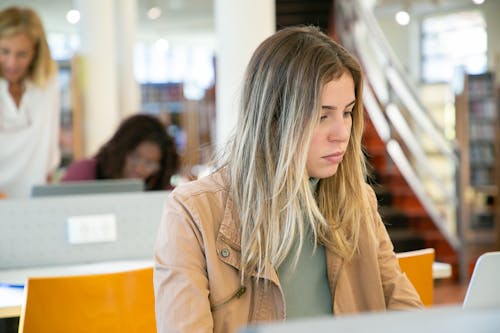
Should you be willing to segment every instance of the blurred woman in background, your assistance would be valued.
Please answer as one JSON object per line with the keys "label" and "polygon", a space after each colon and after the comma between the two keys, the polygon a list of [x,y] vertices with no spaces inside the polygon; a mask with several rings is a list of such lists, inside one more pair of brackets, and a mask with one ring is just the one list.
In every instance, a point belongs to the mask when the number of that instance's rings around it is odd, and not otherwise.
{"label": "blurred woman in background", "polygon": [[46,183],[52,173],[59,164],[60,158],[59,142],[60,114],[60,92],[57,74],[57,66],[51,55],[42,23],[39,17],[31,8],[10,7],[0,11],[0,191],[8,197],[25,197],[30,195],[32,185]]}
{"label": "blurred woman in background", "polygon": [[170,181],[173,175],[178,171],[179,159],[173,139],[167,135],[165,127],[156,117],[143,114],[136,114],[124,120],[110,140],[102,146],[95,157],[75,162],[69,166],[62,180],[62,182],[88,180],[134,178],[144,180],[145,190],[160,190],[169,189],[173,187]]}

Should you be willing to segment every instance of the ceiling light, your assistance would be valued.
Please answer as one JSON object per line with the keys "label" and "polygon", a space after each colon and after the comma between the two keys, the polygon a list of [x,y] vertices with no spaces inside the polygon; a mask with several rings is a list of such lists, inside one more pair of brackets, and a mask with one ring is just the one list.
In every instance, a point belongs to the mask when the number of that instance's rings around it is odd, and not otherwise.
{"label": "ceiling light", "polygon": [[148,10],[147,15],[149,19],[154,20],[160,17],[162,13],[161,7],[155,6],[153,7],[152,7]]}
{"label": "ceiling light", "polygon": [[408,12],[404,10],[400,10],[402,11],[397,12],[395,16],[395,19],[398,24],[405,26],[409,24],[410,20],[410,16]]}
{"label": "ceiling light", "polygon": [[66,15],[66,20],[71,24],[75,24],[79,22],[80,18],[80,12],[77,10],[71,9],[73,10],[69,10]]}
{"label": "ceiling light", "polygon": [[483,3],[484,3],[485,0],[473,0],[474,4],[479,5]]}
{"label": "ceiling light", "polygon": [[169,48],[169,44],[167,40],[163,38],[159,38],[154,44],[157,49],[165,50]]}

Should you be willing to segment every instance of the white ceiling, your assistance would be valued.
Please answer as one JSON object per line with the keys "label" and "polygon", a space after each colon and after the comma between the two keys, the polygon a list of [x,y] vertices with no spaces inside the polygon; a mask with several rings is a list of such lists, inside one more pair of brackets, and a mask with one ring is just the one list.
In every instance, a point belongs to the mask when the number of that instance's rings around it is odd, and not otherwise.
{"label": "white ceiling", "polygon": [[[139,39],[155,39],[162,37],[169,39],[207,39],[213,42],[214,36],[214,21],[213,14],[214,0],[137,0],[138,19],[137,24],[137,31]],[[78,26],[67,23],[65,17],[68,10],[73,8],[73,4],[83,0],[1,0],[0,8],[10,5],[30,6],[38,11],[48,32],[78,33]],[[419,15],[454,10],[471,6],[473,0],[365,0],[376,2],[374,13],[379,17],[385,17],[392,16],[405,5],[411,13]],[[162,7],[162,14],[159,19],[153,21],[147,18],[147,10],[154,5]],[[121,0],[115,0],[116,5],[120,5]],[[484,0],[492,2],[500,0]]]}
{"label": "white ceiling", "polygon": [[[172,35],[189,37],[190,36],[213,36],[214,31],[213,8],[213,4],[214,0],[137,0],[137,30],[139,38],[150,39],[148,38],[168,37]],[[65,18],[67,11],[73,8],[73,3],[78,3],[78,0],[1,0],[0,9],[11,5],[28,6],[34,9],[38,12],[42,19],[47,31],[52,32],[62,32],[67,34],[78,33],[78,25],[72,25],[67,22]],[[151,20],[147,18],[147,10],[154,5],[159,6],[162,10],[162,15],[156,20]],[[120,6],[121,0],[116,0],[115,3]]]}
{"label": "white ceiling", "polygon": [[[475,5],[472,0],[376,0],[376,4],[374,13],[378,17],[383,17],[394,16],[396,12],[404,8],[413,15],[425,16],[424,15],[455,11],[463,9],[469,9]],[[485,2],[498,2],[499,0],[485,0]]]}

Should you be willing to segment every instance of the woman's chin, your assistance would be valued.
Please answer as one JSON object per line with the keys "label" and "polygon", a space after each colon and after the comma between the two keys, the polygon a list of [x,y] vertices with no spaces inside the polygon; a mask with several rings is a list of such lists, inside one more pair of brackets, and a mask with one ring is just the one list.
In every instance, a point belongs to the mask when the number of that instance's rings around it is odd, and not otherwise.
{"label": "woman's chin", "polygon": [[336,167],[326,168],[323,170],[319,170],[315,172],[311,173],[309,173],[309,177],[317,178],[322,179],[331,177],[336,174],[336,173],[338,169],[338,165],[334,166]]}

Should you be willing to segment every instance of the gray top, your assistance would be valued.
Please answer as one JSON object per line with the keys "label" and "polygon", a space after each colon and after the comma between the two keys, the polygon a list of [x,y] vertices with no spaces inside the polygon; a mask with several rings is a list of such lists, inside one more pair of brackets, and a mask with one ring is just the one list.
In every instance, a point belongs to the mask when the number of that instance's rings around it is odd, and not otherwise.
{"label": "gray top", "polygon": [[[312,230],[308,224],[305,231],[305,239],[299,257],[296,268],[293,270],[294,251],[298,245],[298,240],[288,256],[278,269],[278,273],[283,290],[285,299],[287,319],[332,315],[332,300],[327,277],[326,267],[325,250],[324,246],[318,245],[314,251],[314,240]],[[312,178],[311,183],[312,190],[316,189],[318,180]]]}

